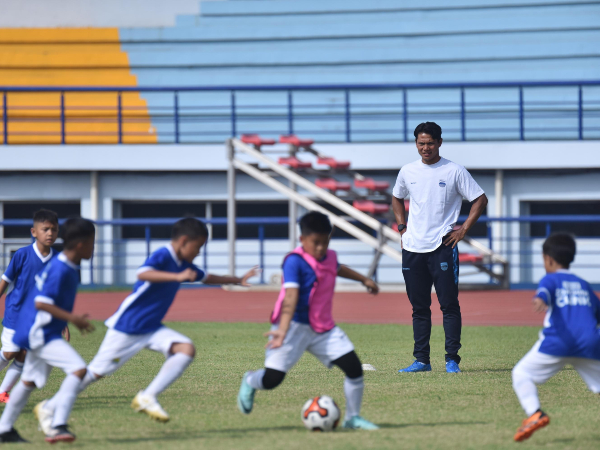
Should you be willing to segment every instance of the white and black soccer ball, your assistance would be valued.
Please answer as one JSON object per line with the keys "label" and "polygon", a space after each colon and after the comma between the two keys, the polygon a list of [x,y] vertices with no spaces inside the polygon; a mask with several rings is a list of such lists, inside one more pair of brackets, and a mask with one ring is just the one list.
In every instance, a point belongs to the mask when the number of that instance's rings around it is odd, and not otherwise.
{"label": "white and black soccer ball", "polygon": [[309,400],[303,405],[301,418],[306,428],[312,431],[333,431],[337,426],[339,422],[341,414],[338,406],[332,398],[328,396],[319,396]]}

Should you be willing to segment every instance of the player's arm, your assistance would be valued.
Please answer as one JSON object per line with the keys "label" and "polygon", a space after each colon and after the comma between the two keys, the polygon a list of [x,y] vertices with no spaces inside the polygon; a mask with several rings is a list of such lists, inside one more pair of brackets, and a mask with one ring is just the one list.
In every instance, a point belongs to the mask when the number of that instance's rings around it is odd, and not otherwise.
{"label": "player's arm", "polygon": [[72,323],[83,333],[94,331],[94,326],[89,322],[87,314],[79,316],[69,312],[51,303],[44,301],[38,301],[36,297],[35,306],[37,310],[38,310],[47,312],[57,319]]}
{"label": "player's arm", "polygon": [[[395,219],[397,224],[406,226],[407,223],[406,218],[406,212],[404,200],[396,197],[392,195],[392,207]],[[399,233],[404,234],[406,228]]]}
{"label": "player's arm", "polygon": [[197,272],[191,268],[187,268],[181,272],[176,273],[151,269],[145,270],[141,272],[138,272],[137,277],[139,281],[147,281],[151,283],[157,283],[195,281],[197,276]]}
{"label": "player's arm", "polygon": [[265,347],[273,349],[280,347],[283,343],[298,303],[299,293],[299,288],[295,287],[291,287],[285,289],[285,296],[282,303],[278,329],[265,333],[265,337],[270,337],[272,338]]}
{"label": "player's arm", "polygon": [[338,271],[338,276],[344,278],[353,280],[361,282],[367,289],[369,293],[376,295],[379,291],[378,285],[371,279],[355,271],[349,267],[344,265],[340,265]]}
{"label": "player's arm", "polygon": [[247,280],[258,275],[261,270],[256,266],[246,272],[242,277],[228,276],[222,276],[211,274],[207,274],[203,282],[205,284],[217,285],[232,284],[238,284],[244,286],[250,286]]}
{"label": "player's arm", "polygon": [[532,301],[533,305],[533,311],[537,313],[542,313],[548,310],[548,306],[545,301],[541,298],[536,296]]}
{"label": "player's arm", "polygon": [[1,298],[9,284],[6,280],[2,279],[0,279],[0,298]]}
{"label": "player's arm", "polygon": [[483,194],[472,203],[469,215],[467,219],[460,227],[460,228],[450,233],[444,242],[445,245],[452,245],[452,249],[463,239],[468,231],[477,221],[482,214],[488,203],[487,195]]}

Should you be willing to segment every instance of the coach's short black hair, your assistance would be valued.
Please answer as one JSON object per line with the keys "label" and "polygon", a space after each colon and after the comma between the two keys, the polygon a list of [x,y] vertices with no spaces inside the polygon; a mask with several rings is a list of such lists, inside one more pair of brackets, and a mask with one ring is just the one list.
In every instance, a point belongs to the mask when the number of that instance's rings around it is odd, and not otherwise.
{"label": "coach's short black hair", "polygon": [[332,231],[332,226],[327,215],[316,211],[311,211],[303,216],[300,220],[300,228],[302,236],[307,236],[314,233],[320,234],[324,234],[329,235]]}
{"label": "coach's short black hair", "polygon": [[568,268],[573,261],[576,253],[576,242],[572,235],[565,233],[553,233],[547,238],[543,244],[543,254],[547,255],[553,258],[557,263],[566,268]]}
{"label": "coach's short black hair", "polygon": [[61,228],[61,233],[63,240],[65,249],[73,249],[79,242],[95,237],[95,227],[93,222],[87,219],[77,217],[79,218],[70,218],[66,220]]}
{"label": "coach's short black hair", "polygon": [[173,226],[171,234],[171,238],[174,240],[182,236],[186,236],[192,239],[197,239],[203,237],[208,237],[208,228],[203,222],[192,217],[187,217],[176,222]]}
{"label": "coach's short black hair", "polygon": [[42,209],[35,212],[33,218],[33,223],[40,223],[47,222],[58,225],[58,214],[53,211],[45,209]]}
{"label": "coach's short black hair", "polygon": [[433,139],[437,140],[441,139],[442,134],[442,130],[440,126],[434,122],[426,122],[420,124],[415,128],[414,133],[415,141],[418,137],[418,135],[424,133],[430,135]]}

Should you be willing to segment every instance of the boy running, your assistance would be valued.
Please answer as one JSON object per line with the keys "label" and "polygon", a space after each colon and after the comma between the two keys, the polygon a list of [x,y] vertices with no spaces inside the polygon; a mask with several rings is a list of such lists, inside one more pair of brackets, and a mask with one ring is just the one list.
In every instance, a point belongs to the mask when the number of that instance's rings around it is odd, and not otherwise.
{"label": "boy running", "polygon": [[67,422],[77,394],[79,386],[86,373],[86,365],[80,355],[60,336],[67,323],[71,322],[83,332],[92,331],[93,327],[87,319],[87,315],[77,316],[72,313],[79,280],[79,265],[82,259],[90,259],[93,255],[95,232],[94,224],[89,220],[78,218],[67,220],[63,227],[64,250],[45,267],[43,271],[35,276],[35,283],[20,312],[15,334],[13,339],[16,345],[27,350],[21,381],[12,391],[11,399],[0,418],[0,442],[25,442],[13,427],[34,388],[43,388],[53,367],[57,367],[63,370],[66,376],[56,396],[56,413],[52,422],[46,431],[46,441],[53,444],[60,441],[71,442],[76,438],[68,429]]}
{"label": "boy running", "polygon": [[[189,338],[163,325],[162,321],[171,305],[182,282],[201,281],[205,284],[239,284],[247,286],[247,280],[259,272],[254,268],[241,277],[206,274],[194,265],[193,261],[208,238],[208,230],[205,224],[193,218],[184,218],[173,224],[171,243],[154,252],[137,271],[138,281],[134,286],[133,291],[123,302],[114,315],[105,322],[108,329],[98,352],[88,367],[87,374],[80,386],[81,391],[93,382],[114,372],[144,348],[162,353],[166,360],[156,377],[145,390],[139,391],[130,405],[135,411],[145,413],[153,419],[165,423],[170,419],[157,400],[157,396],[181,376],[195,356],[195,347]],[[36,412],[42,430],[47,429],[58,412],[57,396],[37,405]]]}
{"label": "boy running", "polygon": [[6,296],[2,335],[1,334],[2,347],[0,351],[0,370],[5,369],[13,358],[13,364],[7,369],[4,379],[0,385],[0,402],[7,403],[9,399],[9,392],[17,382],[22,373],[25,356],[25,350],[14,344],[13,339],[17,325],[17,318],[25,300],[30,292],[35,286],[35,275],[42,271],[53,256],[52,246],[58,237],[58,218],[55,212],[41,209],[34,214],[31,235],[36,239],[34,243],[16,251],[0,281],[0,298],[8,286],[8,292]]}
{"label": "boy running", "polygon": [[280,385],[286,374],[297,362],[305,351],[310,352],[328,368],[337,365],[345,374],[344,387],[346,406],[343,428],[373,430],[379,427],[359,416],[364,388],[362,366],[347,335],[334,322],[332,316],[332,305],[336,276],[359,281],[373,294],[379,293],[377,283],[345,266],[338,265],[336,252],[328,249],[332,227],[327,216],[318,212],[310,212],[300,219],[301,245],[285,257],[283,264],[283,286],[271,317],[272,330],[264,335],[270,338],[267,346],[265,368],[244,374],[238,396],[238,407],[243,414],[252,412],[255,390],[270,390]]}
{"label": "boy running", "polygon": [[600,302],[587,282],[567,270],[575,257],[576,247],[574,239],[568,234],[556,233],[547,238],[543,245],[543,256],[545,269],[547,274],[540,282],[534,300],[534,311],[539,312],[546,311],[543,329],[540,333],[540,339],[512,370],[513,388],[527,416],[514,436],[514,441],[522,441],[528,438],[537,430],[549,424],[549,418],[540,408],[536,384],[543,384],[568,364],[572,365],[593,393],[600,393]]}

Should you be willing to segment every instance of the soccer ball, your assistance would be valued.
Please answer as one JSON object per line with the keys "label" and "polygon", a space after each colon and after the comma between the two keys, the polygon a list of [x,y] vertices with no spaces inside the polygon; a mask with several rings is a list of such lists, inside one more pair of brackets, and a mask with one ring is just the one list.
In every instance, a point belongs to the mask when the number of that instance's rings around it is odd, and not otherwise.
{"label": "soccer ball", "polygon": [[306,428],[312,431],[332,431],[337,427],[340,417],[340,409],[332,398],[328,396],[319,396],[307,401],[302,408],[302,420]]}

